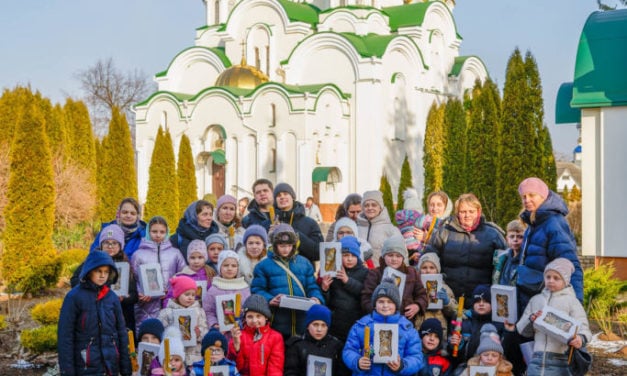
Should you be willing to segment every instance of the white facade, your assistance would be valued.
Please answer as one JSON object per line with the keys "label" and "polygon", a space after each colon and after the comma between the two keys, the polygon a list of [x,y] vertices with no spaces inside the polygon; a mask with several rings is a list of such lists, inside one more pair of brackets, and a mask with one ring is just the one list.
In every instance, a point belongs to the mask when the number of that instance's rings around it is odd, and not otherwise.
{"label": "white facade", "polygon": [[[387,175],[394,190],[398,183],[402,160],[408,154],[416,189],[421,193],[423,180],[422,151],[427,113],[433,102],[441,103],[451,97],[461,98],[477,79],[483,81],[487,75],[484,64],[477,57],[459,57],[460,38],[451,12],[454,1],[402,5],[402,0],[355,1],[343,0],[314,0],[317,9],[307,4],[278,0],[206,1],[207,26],[197,29],[195,44],[175,56],[166,71],[157,74],[158,92],[136,107],[139,200],[145,201],[150,160],[158,127],[163,126],[170,130],[177,151],[183,133],[190,138],[196,162],[199,198],[208,193],[227,193],[237,196],[250,195],[252,181],[261,177],[292,184],[301,200],[314,194],[321,203],[340,203],[348,193],[378,188],[382,172]],[[252,87],[215,86],[220,74],[243,66],[235,64],[244,57],[247,63],[268,76],[269,81]],[[316,168],[329,170],[325,180],[313,183],[312,174]],[[216,151],[224,151],[226,165],[222,167],[213,162]],[[361,7],[343,5],[369,5]]]}

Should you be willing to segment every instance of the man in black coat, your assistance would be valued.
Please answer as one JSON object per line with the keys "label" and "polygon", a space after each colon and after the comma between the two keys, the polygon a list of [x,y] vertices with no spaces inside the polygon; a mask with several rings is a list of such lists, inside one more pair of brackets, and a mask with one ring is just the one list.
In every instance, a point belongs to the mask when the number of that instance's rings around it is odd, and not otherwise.
{"label": "man in black coat", "polygon": [[272,223],[272,219],[269,215],[269,209],[273,204],[273,185],[271,181],[267,179],[262,178],[256,180],[253,184],[252,189],[254,197],[247,207],[248,213],[242,220],[242,225],[245,229],[254,224],[260,225],[268,231]]}
{"label": "man in black coat", "polygon": [[296,201],[296,195],[294,190],[288,183],[278,183],[274,189],[274,204],[276,211],[276,219],[281,222],[291,225],[298,235],[300,243],[298,248],[299,254],[307,258],[312,264],[319,259],[319,245],[323,240],[320,228],[317,222],[311,218],[306,216],[304,205],[300,202]]}

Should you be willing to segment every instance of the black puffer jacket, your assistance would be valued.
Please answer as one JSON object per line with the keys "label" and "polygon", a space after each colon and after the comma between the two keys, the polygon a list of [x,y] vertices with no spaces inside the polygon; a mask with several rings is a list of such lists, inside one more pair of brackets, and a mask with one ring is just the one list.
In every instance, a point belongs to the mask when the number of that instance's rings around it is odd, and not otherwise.
{"label": "black puffer jacket", "polygon": [[349,279],[346,284],[338,279],[334,279],[328,292],[323,292],[327,305],[332,312],[332,319],[330,333],[339,339],[345,341],[353,324],[363,316],[361,308],[361,293],[368,270],[359,259],[358,264],[354,267],[349,269],[345,269]]}
{"label": "black puffer jacket", "polygon": [[470,309],[472,292],[477,285],[484,284],[491,284],[493,269],[493,257],[495,249],[507,249],[502,230],[496,225],[485,221],[483,215],[477,228],[470,232],[463,229],[456,217],[451,216],[432,237],[427,247],[427,252],[435,252],[441,259],[441,273],[445,275],[445,283],[449,285],[457,298],[463,294],[466,296],[464,307]]}
{"label": "black puffer jacket", "polygon": [[304,374],[307,369],[307,361],[308,355],[312,355],[332,359],[333,367],[331,374],[341,376],[350,375],[350,372],[343,363],[342,358],[343,343],[333,336],[328,334],[319,341],[314,339],[307,331],[301,336],[292,337],[286,341],[286,351],[284,373],[285,376],[299,376]]}
{"label": "black puffer jacket", "polygon": [[323,240],[320,228],[316,221],[306,216],[304,204],[294,200],[294,204],[292,210],[288,211],[279,210],[275,205],[276,214],[280,222],[286,223],[292,226],[299,236],[300,244],[298,248],[299,254],[305,257],[312,263],[319,260],[319,245]]}
{"label": "black puffer jacket", "polygon": [[245,229],[254,224],[260,225],[268,231],[271,225],[271,221],[267,212],[262,212],[259,207],[259,206],[255,200],[252,200],[249,204],[247,208],[248,213],[242,220],[242,225]]}

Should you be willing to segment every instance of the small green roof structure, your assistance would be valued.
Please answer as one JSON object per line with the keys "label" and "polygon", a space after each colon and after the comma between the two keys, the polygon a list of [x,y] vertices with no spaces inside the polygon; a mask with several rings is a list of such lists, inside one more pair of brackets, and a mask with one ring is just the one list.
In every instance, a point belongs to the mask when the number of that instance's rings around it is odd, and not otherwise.
{"label": "small green roof structure", "polygon": [[555,108],[555,120],[556,124],[560,124],[579,123],[581,118],[581,109],[571,107],[571,103],[573,95],[573,85],[572,81],[567,83],[563,83],[560,87],[557,94]]}
{"label": "small green roof structure", "polygon": [[616,106],[627,106],[627,9],[591,13],[584,26],[580,39],[576,59],[571,106],[577,108],[582,108]]}

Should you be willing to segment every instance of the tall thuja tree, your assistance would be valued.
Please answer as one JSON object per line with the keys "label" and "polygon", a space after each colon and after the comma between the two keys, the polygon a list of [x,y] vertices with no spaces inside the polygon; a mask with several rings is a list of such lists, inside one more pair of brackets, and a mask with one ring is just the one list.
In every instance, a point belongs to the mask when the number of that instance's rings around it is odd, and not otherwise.
{"label": "tall thuja tree", "polygon": [[527,121],[525,124],[525,130],[532,147],[527,153],[528,161],[529,174],[535,176],[545,179],[547,174],[545,169],[546,165],[544,162],[546,153],[545,144],[543,137],[544,119],[544,114],[541,82],[536,60],[533,56],[530,51],[526,51],[524,62],[527,88],[527,93],[525,97],[525,111],[524,115]]}
{"label": "tall thuja tree", "polygon": [[60,272],[60,267],[52,241],[55,206],[55,190],[51,155],[45,133],[44,118],[35,102],[26,106],[23,115],[15,130],[10,151],[10,169],[7,195],[8,203],[4,210],[6,225],[4,236],[4,250],[2,256],[2,271],[4,280],[9,287],[26,292],[37,293],[41,289],[55,284]]}
{"label": "tall thuja tree", "polygon": [[496,176],[496,166],[498,162],[498,154],[496,148],[498,144],[497,140],[500,129],[500,98],[497,86],[488,78],[482,86],[478,81],[474,88],[469,120],[467,141],[468,145],[467,164],[469,173],[467,179],[468,184],[466,188],[477,196],[482,204],[483,212],[490,221],[494,219],[496,200],[496,190],[495,186]]}
{"label": "tall thuja tree", "polygon": [[182,216],[187,206],[197,200],[197,184],[195,172],[195,168],[191,146],[189,138],[184,134],[181,138],[178,154],[177,165],[177,178],[179,197],[179,215]]}
{"label": "tall thuja tree", "polygon": [[466,114],[462,102],[456,98],[447,103],[445,111],[444,124],[447,136],[444,151],[443,182],[443,187],[453,200],[466,191],[466,179],[468,171],[466,165],[467,143],[467,131]]}
{"label": "tall thuja tree", "polygon": [[168,130],[164,131],[159,127],[152,155],[149,171],[149,178],[147,195],[144,210],[144,217],[150,218],[156,215],[163,216],[171,227],[179,219],[178,192],[174,154],[171,138]]}
{"label": "tall thuja tree", "polygon": [[544,126],[540,134],[540,138],[544,146],[543,150],[542,169],[544,173],[542,177],[552,191],[557,191],[557,170],[554,156],[553,152],[552,141],[548,127]]}
{"label": "tall thuja tree", "polygon": [[521,181],[532,174],[535,168],[535,158],[532,154],[538,152],[533,149],[535,140],[530,131],[532,122],[528,113],[530,107],[527,98],[529,94],[526,70],[520,51],[516,49],[510,57],[506,71],[506,79],[503,94],[501,122],[501,134],[499,138],[499,162],[497,166],[498,179],[496,181],[497,192],[496,199],[496,222],[502,226],[517,217],[521,207],[520,199],[518,195],[517,188]]}
{"label": "tall thuja tree", "polygon": [[64,106],[68,132],[69,147],[68,148],[69,160],[75,163],[79,166],[92,172],[93,181],[95,182],[95,177],[96,155],[94,143],[94,135],[91,122],[87,108],[82,101],[78,101],[68,98]]}
{"label": "tall thuja tree", "polygon": [[412,187],[412,175],[411,168],[409,163],[408,156],[406,155],[402,164],[400,176],[400,180],[397,193],[397,209],[403,209],[404,205],[404,198],[403,194],[405,190]]}
{"label": "tall thuja tree", "polygon": [[52,154],[60,157],[67,158],[66,148],[68,147],[69,139],[65,113],[63,107],[57,103],[51,108],[50,115],[46,117],[46,132]]}
{"label": "tall thuja tree", "polygon": [[34,96],[29,87],[23,87],[19,86],[12,89],[4,89],[4,90],[0,99],[0,147],[9,149],[17,124],[21,123],[21,119],[26,107],[34,100]]}
{"label": "tall thuja tree", "polygon": [[423,146],[424,189],[423,196],[423,207],[427,209],[426,199],[431,192],[438,191],[443,189],[443,179],[444,151],[446,136],[444,125],[445,103],[439,106],[434,102],[431,107],[428,114],[425,132],[425,138]]}
{"label": "tall thuja tree", "polygon": [[383,197],[383,202],[387,210],[389,216],[392,221],[394,221],[394,207],[392,190],[391,186],[387,177],[385,173],[381,176],[379,189],[382,193]]}
{"label": "tall thuja tree", "polygon": [[137,197],[137,179],[134,158],[134,153],[129,126],[124,114],[114,108],[109,126],[109,133],[102,142],[103,165],[101,178],[102,184],[105,185],[100,198],[99,217],[102,221],[115,216],[117,207],[122,199],[128,197]]}

